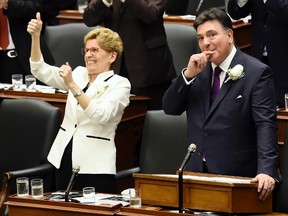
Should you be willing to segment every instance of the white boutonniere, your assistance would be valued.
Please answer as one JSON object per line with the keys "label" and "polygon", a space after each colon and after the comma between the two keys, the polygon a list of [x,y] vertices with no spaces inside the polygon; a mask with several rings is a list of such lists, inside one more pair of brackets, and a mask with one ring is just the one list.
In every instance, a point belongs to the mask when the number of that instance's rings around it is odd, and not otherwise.
{"label": "white boutonniere", "polygon": [[107,84],[103,86],[99,86],[98,90],[97,88],[96,96],[99,97],[101,96],[106,92],[109,87],[109,85]]}
{"label": "white boutonniere", "polygon": [[224,81],[224,83],[229,82],[227,81],[231,80],[235,81],[241,78],[245,75],[244,71],[244,67],[242,65],[238,64],[236,65],[232,68],[228,69],[227,74],[228,74],[228,78]]}

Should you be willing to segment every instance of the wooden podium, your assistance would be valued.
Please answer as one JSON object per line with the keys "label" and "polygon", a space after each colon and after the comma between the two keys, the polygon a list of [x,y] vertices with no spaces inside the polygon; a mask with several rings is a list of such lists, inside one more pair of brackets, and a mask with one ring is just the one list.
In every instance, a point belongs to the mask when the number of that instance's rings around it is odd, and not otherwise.
{"label": "wooden podium", "polygon": [[[197,173],[189,172],[185,172],[183,176],[183,201],[184,199],[183,207],[188,209],[206,211],[230,213],[272,213],[272,197],[271,197],[264,201],[260,201],[258,197],[259,195],[257,191],[257,184],[247,182],[252,178],[235,177],[218,175]],[[143,204],[158,206],[178,207],[178,175],[136,174],[134,174],[135,183],[135,187],[141,188],[142,200]],[[224,178],[228,180],[235,179],[235,182],[216,181],[215,177],[220,178]],[[196,176],[196,180],[192,178]],[[205,180],[201,180],[204,176]],[[245,183],[242,182],[244,179]]]}

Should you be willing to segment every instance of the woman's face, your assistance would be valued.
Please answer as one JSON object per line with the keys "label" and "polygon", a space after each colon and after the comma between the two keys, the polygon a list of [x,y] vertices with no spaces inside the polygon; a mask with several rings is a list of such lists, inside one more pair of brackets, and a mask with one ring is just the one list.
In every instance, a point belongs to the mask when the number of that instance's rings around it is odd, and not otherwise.
{"label": "woman's face", "polygon": [[101,48],[97,40],[98,39],[91,39],[86,42],[85,50],[85,54],[84,58],[86,66],[87,69],[89,74],[99,74],[106,71],[110,70],[111,63],[112,64],[115,60],[117,55],[116,52],[108,52]]}

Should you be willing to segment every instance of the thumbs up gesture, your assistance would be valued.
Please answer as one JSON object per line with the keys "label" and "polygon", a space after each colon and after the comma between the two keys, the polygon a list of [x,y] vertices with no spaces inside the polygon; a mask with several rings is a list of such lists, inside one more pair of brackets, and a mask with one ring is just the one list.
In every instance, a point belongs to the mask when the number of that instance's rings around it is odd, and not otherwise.
{"label": "thumbs up gesture", "polygon": [[43,23],[41,19],[41,14],[38,12],[37,11],[36,18],[37,19],[31,19],[31,20],[28,24],[27,28],[27,32],[33,36],[40,36],[40,35],[42,28]]}

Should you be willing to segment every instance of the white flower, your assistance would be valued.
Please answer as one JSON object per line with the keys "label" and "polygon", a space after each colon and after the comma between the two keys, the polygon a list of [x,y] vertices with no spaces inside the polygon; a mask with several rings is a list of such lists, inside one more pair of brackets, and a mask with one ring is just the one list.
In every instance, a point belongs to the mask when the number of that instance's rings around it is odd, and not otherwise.
{"label": "white flower", "polygon": [[97,90],[96,95],[98,97],[102,96],[109,87],[109,85],[107,84],[104,86],[99,86]]}
{"label": "white flower", "polygon": [[229,81],[230,80],[236,81],[237,80],[241,78],[245,75],[244,71],[244,67],[242,65],[239,64],[235,65],[231,70],[231,68],[227,70],[228,78],[223,82],[225,83]]}

